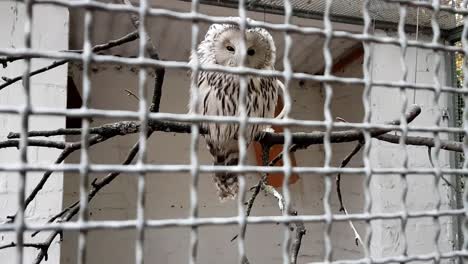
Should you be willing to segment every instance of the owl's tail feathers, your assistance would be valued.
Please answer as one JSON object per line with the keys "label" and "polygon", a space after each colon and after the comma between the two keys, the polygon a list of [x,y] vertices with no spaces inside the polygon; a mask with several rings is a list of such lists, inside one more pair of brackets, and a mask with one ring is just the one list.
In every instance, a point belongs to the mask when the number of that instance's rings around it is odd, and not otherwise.
{"label": "owl's tail feathers", "polygon": [[[215,182],[220,200],[223,201],[229,199],[234,199],[238,192],[238,176],[236,173],[226,172],[217,172],[214,176],[214,182]],[[214,165],[219,165],[232,166],[238,164],[238,151],[231,152],[224,155],[218,155],[214,156]]]}

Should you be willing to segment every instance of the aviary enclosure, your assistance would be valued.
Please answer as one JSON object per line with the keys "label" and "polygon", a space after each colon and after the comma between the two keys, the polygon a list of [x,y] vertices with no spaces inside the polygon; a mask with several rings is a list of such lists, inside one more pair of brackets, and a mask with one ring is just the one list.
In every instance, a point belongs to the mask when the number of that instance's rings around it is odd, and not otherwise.
{"label": "aviary enclosure", "polygon": [[[468,150],[464,135],[468,132],[465,101],[468,90],[465,79],[468,23],[468,1],[360,0],[297,0],[281,1],[181,0],[167,1],[145,0],[2,0],[0,7],[0,129],[0,263],[375,263],[462,263],[468,254],[466,233],[467,195],[464,185],[467,168],[464,155]],[[212,24],[228,24],[240,33],[261,27],[271,35],[276,47],[274,66],[268,69],[249,67],[249,57],[264,50],[250,51],[248,34],[241,33],[239,65],[203,64],[203,60],[190,60]],[[189,112],[189,103],[195,103],[199,84],[190,77],[208,73],[237,77],[236,114],[230,115]],[[213,158],[205,143],[208,123],[237,127],[238,162],[213,165]],[[249,113],[252,77],[279,81],[285,86],[276,101],[274,117],[254,116]],[[239,187],[236,199],[220,200],[212,177],[235,174]],[[270,125],[271,129],[259,131],[247,147],[246,130],[257,125]]]}

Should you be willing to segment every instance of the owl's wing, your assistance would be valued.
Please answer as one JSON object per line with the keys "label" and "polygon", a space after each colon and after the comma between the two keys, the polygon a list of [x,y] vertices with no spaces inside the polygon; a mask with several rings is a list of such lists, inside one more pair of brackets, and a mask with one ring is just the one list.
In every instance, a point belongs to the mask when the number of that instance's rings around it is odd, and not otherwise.
{"label": "owl's wing", "polygon": [[[276,80],[277,84],[280,89],[279,88],[278,95],[280,91],[283,96],[281,97],[284,98],[284,94],[286,93],[286,88],[283,83],[279,80]],[[285,108],[283,103],[283,109],[281,111],[275,118],[280,119],[284,118],[285,112]]]}

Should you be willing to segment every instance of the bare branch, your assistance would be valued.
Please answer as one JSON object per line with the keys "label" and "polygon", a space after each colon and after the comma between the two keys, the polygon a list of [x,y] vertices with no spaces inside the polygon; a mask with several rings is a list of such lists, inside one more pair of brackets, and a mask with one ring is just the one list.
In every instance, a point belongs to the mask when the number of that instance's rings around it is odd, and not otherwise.
{"label": "bare branch", "polygon": [[[64,209],[59,213],[50,218],[47,222],[47,223],[51,223],[55,221],[56,219],[60,218],[73,208],[78,204],[80,203],[77,201],[68,207]],[[41,230],[38,230],[31,234],[31,237],[35,237],[40,231]],[[62,234],[60,231],[61,239],[59,240],[62,240]]]}
{"label": "bare branch", "polygon": [[[291,246],[291,258],[290,263],[292,264],[296,264],[297,262],[297,258],[302,242],[302,238],[306,233],[305,224],[301,221],[295,221],[294,223],[296,231],[296,235],[294,240]],[[273,187],[265,184],[263,184],[263,189],[266,193],[271,195],[277,199],[281,212],[285,208],[284,203],[284,199],[280,193],[276,191],[277,190]],[[294,208],[290,207],[288,211],[289,216],[290,215],[297,216],[298,212]]]}
{"label": "bare branch", "polygon": [[[90,202],[102,188],[111,183],[121,172],[112,172],[102,179],[98,181],[96,178],[93,182],[92,187],[88,194],[88,202]],[[69,207],[63,210],[60,214],[65,215],[58,221],[63,222],[70,221],[79,211],[80,207],[78,202],[76,202]],[[137,154],[139,150],[139,142],[137,142],[132,148],[127,156],[126,160],[121,164],[126,165],[131,163]],[[48,248],[57,235],[61,234],[61,230],[57,230],[52,233],[48,238],[44,244],[46,244]],[[36,264],[40,263],[45,256],[44,252],[42,250],[37,256],[34,263]],[[149,132],[148,137],[153,133]]]}
{"label": "bare branch", "polygon": [[[246,213],[246,217],[250,216],[251,210],[253,206],[254,202],[260,191],[262,186],[265,182],[267,178],[267,173],[263,173],[262,177],[261,178],[257,184],[254,187],[250,188],[254,190],[254,191],[251,197],[248,201],[247,204]],[[265,167],[266,165],[267,163],[268,165],[269,154],[271,147],[268,145],[262,145],[262,162]],[[241,231],[245,236],[247,225],[244,225],[244,227]],[[234,241],[238,236],[239,235],[235,235],[230,241]]]}
{"label": "bare branch", "polygon": [[[47,261],[48,257],[47,253],[48,247],[49,246],[43,243],[23,243],[22,246],[25,247],[32,247],[37,249],[43,252],[45,260]],[[13,242],[10,243],[6,245],[0,246],[0,250],[8,248],[17,247],[17,244]]]}
{"label": "bare branch", "polygon": [[[123,44],[129,42],[136,40],[139,36],[137,31],[133,31],[135,32],[130,33],[123,37],[116,40],[112,40],[108,42],[103,44],[97,45],[92,48],[93,52],[97,52],[109,49]],[[56,61],[49,65],[31,72],[28,76],[34,76],[41,73],[48,71],[64,64],[70,60],[64,59],[65,60]],[[24,77],[21,75],[13,78],[2,77],[6,81],[0,85],[0,90],[20,80]],[[0,61],[0,63],[4,63],[4,67],[7,60],[8,61],[12,61],[22,59],[21,57],[15,57],[14,60],[6,58]],[[75,52],[81,53],[83,51],[80,50],[76,51],[70,51]],[[68,50],[63,52],[69,52]]]}
{"label": "bare branch", "polygon": [[[449,187],[450,187],[456,192],[461,192],[454,187],[456,186],[453,186],[451,182],[446,179],[442,174],[440,177]],[[431,150],[431,147],[428,147],[428,157],[431,167],[433,168],[435,167],[433,162]]]}
{"label": "bare branch", "polygon": [[[125,121],[117,123],[117,130],[115,124],[108,126],[103,131],[102,127],[94,132],[103,132],[108,135],[111,133],[111,135],[120,135],[129,134],[127,132],[131,131],[135,133],[139,131],[140,127],[139,123],[125,122]],[[163,69],[156,68],[156,77],[151,106],[149,110],[151,112],[159,112],[159,109],[165,72]],[[98,181],[96,177],[92,183],[92,188],[88,194],[88,202],[90,202],[100,190],[113,181],[121,172],[112,172],[105,177]],[[60,218],[60,221],[70,221],[79,211],[79,201],[77,201],[57,215],[52,218],[49,222],[53,221]],[[131,163],[139,151],[139,142],[137,142],[131,149],[122,165],[127,165]],[[58,230],[51,234],[48,238],[46,242],[48,248],[57,235],[61,235],[62,231]],[[149,122],[153,125],[148,127],[147,136],[148,139],[155,131],[153,126],[160,128],[162,128],[163,122],[156,125],[151,122]],[[47,257],[47,249],[44,254],[43,250],[38,254],[34,263],[37,264]],[[153,50],[152,56],[157,56],[156,50]],[[248,263],[247,258],[244,263]],[[99,135],[104,136],[104,133]]]}
{"label": "bare branch", "polygon": [[[299,221],[294,223],[296,227],[296,235],[291,247],[292,252],[291,257],[291,264],[296,264],[297,262],[298,253],[299,253],[302,242],[302,237],[306,234],[306,230],[305,226],[303,222]],[[298,216],[297,215],[297,211],[293,210],[290,210],[290,215]]]}
{"label": "bare branch", "polygon": [[[30,72],[29,76],[31,77],[50,70],[67,63],[69,61],[67,60],[62,60],[58,61],[55,61],[51,64],[47,66],[34,71]],[[3,75],[2,79],[5,81],[4,83],[0,85],[0,90],[17,82],[21,80],[22,80],[23,76],[21,75],[20,75],[13,78],[4,77]]]}
{"label": "bare branch", "polygon": [[[94,127],[89,129],[89,134],[95,134],[103,136],[121,135],[121,136],[129,134],[138,133],[140,127],[140,123],[136,121],[121,121],[115,123],[105,124],[98,127]],[[44,131],[32,131],[28,132],[28,137],[47,137],[61,135],[81,135],[82,129],[73,128],[67,129],[62,128],[60,129]],[[7,138],[12,139],[21,137],[19,133],[9,133]]]}
{"label": "bare branch", "polygon": [[[146,49],[147,52],[151,57],[157,54],[157,50],[149,35],[147,33],[146,36],[146,44],[147,42]],[[138,16],[134,14],[130,14],[130,16],[132,24],[136,30],[139,30],[140,21]],[[133,6],[131,2],[128,0],[121,0],[121,3],[132,7]],[[145,29],[147,28],[145,24]],[[157,59],[159,58],[154,58]]]}
{"label": "bare branch", "polygon": [[[360,140],[358,143],[352,151],[352,152],[348,154],[342,162],[340,166],[340,168],[342,168],[346,167],[349,162],[354,156],[354,155],[358,153],[361,148],[362,148],[363,144]],[[345,207],[343,203],[341,191],[341,184],[340,186],[341,180],[341,173],[338,173],[336,179],[336,185],[338,197],[340,203],[340,207],[339,211],[345,211]]]}
{"label": "bare branch", "polygon": [[[139,132],[140,124],[138,121],[119,121],[121,122],[112,123],[90,129],[90,134],[95,134],[106,135],[107,133],[123,135]],[[318,144],[322,144],[326,132],[312,132],[308,133],[292,133],[292,144],[298,145],[291,148],[299,148],[305,148],[311,145]],[[160,131],[178,133],[191,133],[191,126],[187,124],[175,122],[153,120],[148,123],[149,128],[155,131]],[[355,129],[340,131],[330,133],[330,139],[331,143],[340,143],[357,141],[363,139],[362,131]],[[275,145],[284,143],[284,137],[282,133],[277,133],[263,132],[256,137],[261,144]],[[35,131],[29,132],[29,136],[48,136],[69,134],[81,134],[81,129],[60,129],[52,131]],[[414,120],[420,113],[420,106],[413,106],[406,116],[408,123]],[[371,137],[379,137],[392,130],[390,129],[370,129]],[[19,133],[10,133],[8,138],[19,138]],[[395,125],[399,125],[399,119],[386,124]],[[206,130],[200,128],[200,134],[206,134]],[[446,142],[452,144],[457,144],[454,142]],[[384,139],[390,138],[385,135]]]}
{"label": "bare branch", "polygon": [[[39,192],[44,186],[52,174],[54,172],[50,170],[44,173],[41,179],[26,199],[25,202],[25,210],[34,199]],[[72,143],[68,143],[64,149],[60,154],[56,160],[54,164],[59,164],[63,162],[67,157],[75,151],[81,148],[81,142],[76,142]],[[100,135],[96,135],[89,139],[89,147],[102,142],[110,138],[111,137],[104,137]],[[10,223],[14,221],[16,215],[6,217]]]}
{"label": "bare branch", "polygon": [[133,97],[138,101],[141,99],[131,91],[127,89],[124,89],[128,96],[132,96]]}
{"label": "bare branch", "polygon": [[[307,146],[315,144],[323,144],[324,137],[326,133],[324,132],[314,132],[310,133],[293,133],[292,138],[292,144]],[[364,139],[364,137],[361,130],[355,129],[343,131],[335,132],[330,133],[330,143],[339,143],[355,141]],[[259,141],[267,143],[271,145],[280,144],[284,144],[284,135],[281,133],[264,133]],[[406,119],[408,123],[412,122],[421,112],[421,108],[417,105],[413,105],[406,114]],[[392,131],[392,129],[370,129],[369,132],[372,137],[377,137],[386,133]],[[393,125],[400,125],[400,118],[392,121],[386,124]]]}
{"label": "bare branch", "polygon": [[[433,138],[425,137],[411,136],[407,136],[404,143],[407,145],[424,146],[431,147],[435,147],[435,143]],[[446,150],[458,152],[463,152],[463,145],[461,142],[445,140],[440,140],[440,148]],[[375,137],[380,140],[385,141],[390,143],[399,144],[400,140],[400,136],[393,135],[389,134],[385,134]]]}
{"label": "bare branch", "polygon": [[[70,144],[62,141],[37,140],[33,140],[29,139],[28,142],[28,146],[43,147],[49,148],[64,149]],[[19,148],[19,140],[15,139],[10,139],[12,140],[0,141],[0,149],[7,148],[16,147],[14,148]]]}
{"label": "bare branch", "polygon": [[[337,177],[336,178],[336,188],[339,201],[340,205],[340,207],[339,211],[343,212],[346,215],[348,215],[348,212],[345,206],[342,198],[341,187],[341,173],[338,173]],[[352,152],[345,157],[342,162],[339,168],[343,168],[347,166],[347,165],[354,156],[359,152],[363,145],[363,141],[358,141],[358,143],[352,151]],[[362,239],[354,225],[351,220],[348,220],[348,222],[355,235],[355,241],[356,245],[359,245],[359,242],[363,245]]]}

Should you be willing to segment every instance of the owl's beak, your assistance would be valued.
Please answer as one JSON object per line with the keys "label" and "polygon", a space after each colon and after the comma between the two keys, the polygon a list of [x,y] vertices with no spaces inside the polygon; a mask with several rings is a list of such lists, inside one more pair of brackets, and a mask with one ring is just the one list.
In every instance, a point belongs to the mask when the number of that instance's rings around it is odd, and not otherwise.
{"label": "owl's beak", "polygon": [[[237,67],[241,65],[242,58],[240,54],[236,54],[234,58],[233,59],[232,61],[231,59],[230,66],[233,67]],[[248,64],[248,58],[246,58],[245,63],[246,67]]]}

